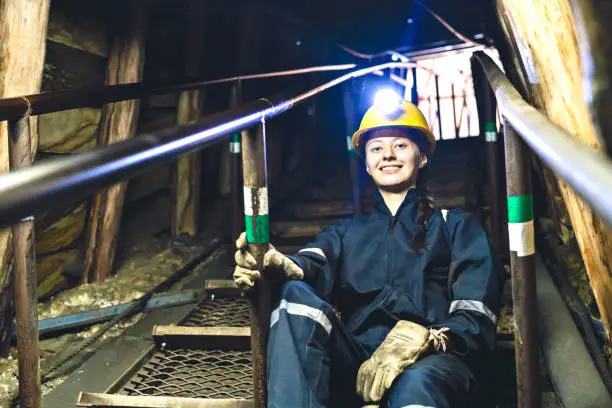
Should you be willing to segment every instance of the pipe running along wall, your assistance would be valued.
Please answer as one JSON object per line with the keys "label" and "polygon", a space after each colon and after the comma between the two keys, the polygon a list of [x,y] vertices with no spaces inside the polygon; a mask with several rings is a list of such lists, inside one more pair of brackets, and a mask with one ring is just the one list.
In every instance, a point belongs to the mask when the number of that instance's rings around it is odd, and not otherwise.
{"label": "pipe running along wall", "polygon": [[278,97],[262,98],[245,105],[209,116],[194,123],[177,126],[138,136],[132,139],[65,157],[47,160],[5,175],[0,176],[0,228],[11,225],[26,217],[64,206],[87,197],[91,194],[113,184],[133,177],[151,168],[174,160],[183,155],[199,150],[239,131],[253,126],[265,119],[274,117],[313,96],[348,80],[386,69],[414,67],[413,63],[401,62],[390,62],[353,71],[289,99],[283,99]]}
{"label": "pipe running along wall", "polygon": [[612,161],[604,155],[590,148],[576,140],[564,130],[552,123],[548,118],[526,102],[520,95],[493,60],[483,52],[479,51],[471,58],[476,58],[482,65],[491,86],[496,96],[501,114],[536,154],[583,199],[612,228]]}

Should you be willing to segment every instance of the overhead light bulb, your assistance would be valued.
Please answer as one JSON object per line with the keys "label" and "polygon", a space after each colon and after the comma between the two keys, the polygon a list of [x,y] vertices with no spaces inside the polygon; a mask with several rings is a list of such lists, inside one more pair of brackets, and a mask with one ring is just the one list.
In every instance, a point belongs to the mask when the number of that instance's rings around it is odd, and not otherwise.
{"label": "overhead light bulb", "polygon": [[378,110],[385,114],[392,114],[400,108],[402,101],[402,99],[399,94],[394,91],[390,89],[382,89],[377,92],[374,97],[374,104]]}

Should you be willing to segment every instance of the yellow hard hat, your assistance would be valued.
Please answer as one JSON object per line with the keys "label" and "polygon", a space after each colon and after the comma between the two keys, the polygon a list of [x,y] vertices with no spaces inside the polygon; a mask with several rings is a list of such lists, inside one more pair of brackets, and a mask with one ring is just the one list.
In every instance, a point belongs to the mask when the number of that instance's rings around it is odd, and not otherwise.
{"label": "yellow hard hat", "polygon": [[424,116],[417,106],[403,99],[394,112],[386,112],[375,105],[369,108],[363,117],[359,129],[352,135],[352,143],[353,147],[358,154],[362,155],[362,144],[365,140],[367,133],[373,130],[387,127],[398,128],[406,128],[416,130],[426,137],[427,146],[419,146],[429,158],[435,150],[436,140],[434,135],[431,131],[427,122]]}

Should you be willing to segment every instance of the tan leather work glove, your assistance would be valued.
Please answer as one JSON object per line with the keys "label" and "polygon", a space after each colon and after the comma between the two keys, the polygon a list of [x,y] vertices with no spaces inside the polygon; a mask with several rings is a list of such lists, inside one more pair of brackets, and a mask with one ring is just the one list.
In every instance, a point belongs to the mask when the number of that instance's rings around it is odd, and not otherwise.
{"label": "tan leather work glove", "polygon": [[[255,282],[261,278],[261,272],[257,270],[257,264],[254,257],[247,249],[247,244],[246,233],[242,232],[236,242],[237,250],[235,254],[235,258],[236,266],[234,270],[233,277],[236,284],[243,289],[247,289],[253,286]],[[264,256],[263,264],[264,269],[271,268],[277,268],[282,271],[287,279],[302,280],[304,275],[303,270],[298,266],[289,258],[278,251],[269,243],[269,249]]]}
{"label": "tan leather work glove", "polygon": [[445,333],[450,329],[430,329],[409,321],[399,321],[389,333],[385,339],[369,359],[362,364],[358,372],[357,381],[357,393],[367,402],[376,402],[380,401],[395,379],[404,369],[412,364],[428,351],[441,349],[445,351],[448,338]]}

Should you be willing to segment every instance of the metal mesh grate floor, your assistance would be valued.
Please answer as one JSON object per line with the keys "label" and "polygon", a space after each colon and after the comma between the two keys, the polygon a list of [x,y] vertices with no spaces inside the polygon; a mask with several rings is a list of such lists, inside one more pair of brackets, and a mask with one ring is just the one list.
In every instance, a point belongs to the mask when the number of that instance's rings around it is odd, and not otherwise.
{"label": "metal mesh grate floor", "polygon": [[252,380],[251,357],[250,351],[190,350],[165,350],[157,352],[122,389],[121,394],[132,395],[150,395],[199,398],[252,398]]}
{"label": "metal mesh grate floor", "polygon": [[[164,396],[196,398],[252,398],[252,371],[250,351],[196,350],[180,349],[164,349],[156,352],[132,377],[118,393],[125,395]],[[220,298],[215,300],[206,300],[200,303],[180,325],[198,327],[227,326],[249,326],[249,306],[247,299]]]}
{"label": "metal mesh grate floor", "polygon": [[206,300],[200,303],[181,325],[195,327],[205,327],[223,326],[244,327],[250,325],[249,305],[246,298],[219,298],[215,300]]}

